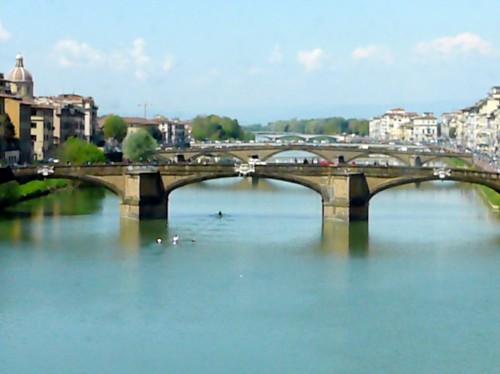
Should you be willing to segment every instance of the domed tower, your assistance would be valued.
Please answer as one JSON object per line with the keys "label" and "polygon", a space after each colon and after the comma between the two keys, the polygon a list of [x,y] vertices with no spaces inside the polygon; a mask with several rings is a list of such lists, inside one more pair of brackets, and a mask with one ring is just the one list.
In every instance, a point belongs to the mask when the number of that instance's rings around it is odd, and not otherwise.
{"label": "domed tower", "polygon": [[11,82],[11,89],[12,93],[22,97],[23,98],[33,99],[34,93],[34,86],[33,79],[31,74],[28,70],[24,68],[23,59],[22,55],[17,55],[15,67],[8,72],[6,79]]}

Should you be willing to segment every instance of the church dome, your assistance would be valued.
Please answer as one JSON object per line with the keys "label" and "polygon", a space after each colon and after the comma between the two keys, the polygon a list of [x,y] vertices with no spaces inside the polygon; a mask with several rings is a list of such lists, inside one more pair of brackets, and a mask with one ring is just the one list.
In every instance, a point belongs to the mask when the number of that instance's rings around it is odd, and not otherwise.
{"label": "church dome", "polygon": [[31,74],[28,70],[24,68],[23,63],[23,58],[21,55],[17,55],[16,58],[16,63],[14,68],[10,70],[6,77],[6,79],[12,82],[33,82],[33,79]]}

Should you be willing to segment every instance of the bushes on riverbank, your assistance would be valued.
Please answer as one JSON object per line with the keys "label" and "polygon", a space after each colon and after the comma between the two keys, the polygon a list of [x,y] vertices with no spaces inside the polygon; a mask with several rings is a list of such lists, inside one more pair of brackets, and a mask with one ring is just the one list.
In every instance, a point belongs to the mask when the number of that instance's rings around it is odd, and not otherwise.
{"label": "bushes on riverbank", "polygon": [[0,207],[5,207],[14,205],[19,202],[48,194],[56,190],[68,187],[72,183],[68,180],[62,179],[47,179],[45,180],[37,180],[21,185],[20,185],[15,181],[13,181],[0,185]]}
{"label": "bushes on riverbank", "polygon": [[9,205],[14,201],[18,201],[20,196],[19,185],[16,181],[11,181],[0,185],[0,208],[5,207]]}

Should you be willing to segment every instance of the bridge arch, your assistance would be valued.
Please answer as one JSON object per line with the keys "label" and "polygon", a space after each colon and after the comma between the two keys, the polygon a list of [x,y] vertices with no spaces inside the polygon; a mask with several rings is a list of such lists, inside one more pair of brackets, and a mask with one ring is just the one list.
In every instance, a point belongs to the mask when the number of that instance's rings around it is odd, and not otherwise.
{"label": "bridge arch", "polygon": [[46,176],[42,176],[34,170],[34,174],[25,174],[21,177],[16,178],[16,181],[21,184],[24,184],[33,181],[37,180],[50,179],[64,179],[82,181],[97,186],[103,187],[107,189],[116,195],[121,198],[123,197],[123,191],[116,185],[103,179],[93,176],[83,175],[65,174],[59,173],[49,174]]}
{"label": "bridge arch", "polygon": [[391,159],[395,159],[399,161],[405,166],[411,166],[408,160],[397,156],[389,152],[375,152],[377,153],[369,152],[363,152],[361,153],[349,158],[344,157],[344,159],[346,163],[350,163],[357,160],[357,159],[366,158],[370,158],[370,155],[379,155],[386,156]]}
{"label": "bridge arch", "polygon": [[219,156],[225,155],[241,161],[244,162],[248,161],[244,159],[240,156],[232,153],[226,149],[214,150],[215,149],[211,149],[207,150],[199,150],[201,151],[195,153],[189,157],[192,160],[194,160],[204,156],[208,157]]}
{"label": "bridge arch", "polygon": [[[326,191],[322,191],[321,187],[317,184],[297,177],[261,172],[255,172],[250,176],[253,177],[277,180],[297,184],[310,189],[318,193],[324,199],[328,197]],[[235,177],[239,177],[239,175],[235,173],[228,173],[226,174],[212,175],[194,176],[181,179],[166,186],[166,191],[167,197],[175,190],[181,187],[188,185],[210,180],[221,179]]]}
{"label": "bridge arch", "polygon": [[[266,161],[282,153],[291,152],[296,152],[296,149],[290,148],[286,146],[282,146],[280,147],[276,147],[279,148],[267,154],[263,159],[263,161]],[[300,151],[311,155],[312,155],[316,157],[324,157],[319,153],[321,152],[316,152],[309,150],[305,151]]]}
{"label": "bridge arch", "polygon": [[421,166],[428,166],[429,163],[438,160],[442,159],[447,160],[457,159],[463,162],[468,166],[470,167],[474,166],[474,164],[473,159],[469,159],[463,158],[456,156],[452,156],[454,157],[440,155],[436,155],[425,159],[426,160],[422,162]]}
{"label": "bridge arch", "polygon": [[388,189],[409,184],[432,181],[452,181],[464,183],[482,185],[492,189],[498,193],[500,193],[500,187],[493,182],[481,180],[479,178],[454,176],[453,175],[443,179],[438,176],[414,177],[406,177],[394,179],[379,185],[372,189],[370,189],[370,194],[368,198],[368,201],[372,199],[377,194]]}

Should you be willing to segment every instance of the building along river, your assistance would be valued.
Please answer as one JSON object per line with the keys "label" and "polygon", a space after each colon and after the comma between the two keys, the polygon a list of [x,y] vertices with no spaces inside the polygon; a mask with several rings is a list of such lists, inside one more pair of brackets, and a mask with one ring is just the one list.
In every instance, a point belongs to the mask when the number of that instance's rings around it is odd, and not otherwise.
{"label": "building along river", "polygon": [[[320,195],[303,187],[278,181],[231,178],[187,186],[173,192],[169,202],[169,221],[138,222],[120,219],[117,197],[101,189],[63,192],[23,203],[0,219],[0,372],[13,373],[166,373],[491,373],[500,371],[500,217],[488,209],[472,186],[448,182],[421,183],[388,190],[376,195],[370,203],[370,222],[348,225],[338,222],[322,223]],[[171,241],[175,234],[181,238],[176,246]]]}

